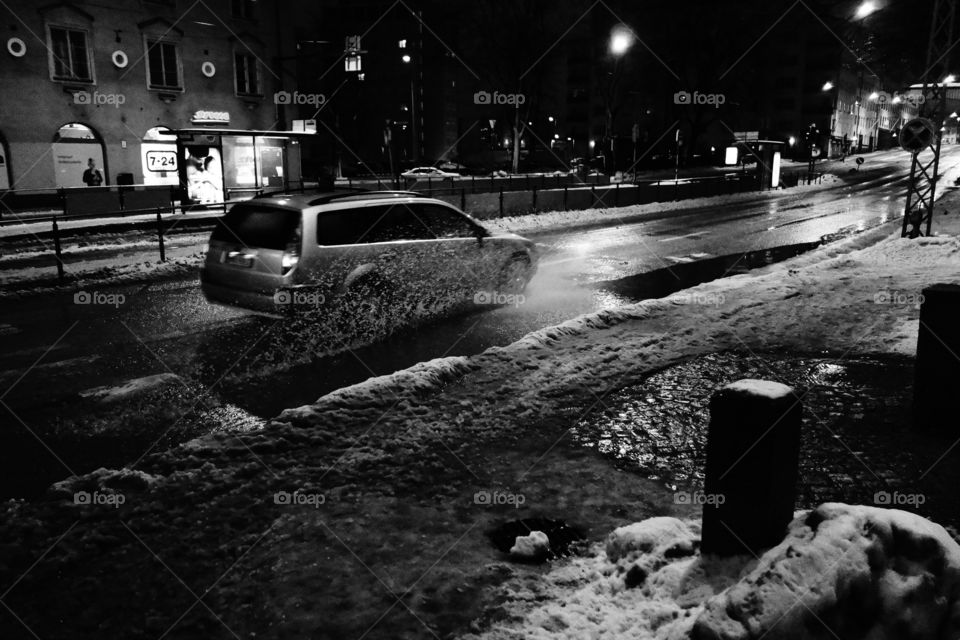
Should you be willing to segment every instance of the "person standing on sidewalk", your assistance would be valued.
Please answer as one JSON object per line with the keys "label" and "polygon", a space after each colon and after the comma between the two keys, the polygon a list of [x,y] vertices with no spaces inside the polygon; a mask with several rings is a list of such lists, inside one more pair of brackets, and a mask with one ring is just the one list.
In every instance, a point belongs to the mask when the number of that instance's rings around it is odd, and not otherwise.
{"label": "person standing on sidewalk", "polygon": [[100,171],[96,168],[96,164],[92,158],[88,158],[88,168],[84,171],[82,179],[85,184],[89,187],[99,187],[103,182],[103,177]]}

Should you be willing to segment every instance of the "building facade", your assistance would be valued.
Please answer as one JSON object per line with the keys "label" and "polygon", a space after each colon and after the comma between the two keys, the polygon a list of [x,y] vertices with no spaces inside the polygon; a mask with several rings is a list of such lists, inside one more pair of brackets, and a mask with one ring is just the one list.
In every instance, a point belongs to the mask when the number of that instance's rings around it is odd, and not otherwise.
{"label": "building facade", "polygon": [[[195,172],[223,170],[226,139],[193,140],[192,152],[202,156],[185,158],[182,144],[178,156],[176,131],[188,129],[281,130],[289,128],[282,106],[274,97],[283,87],[279,61],[292,40],[283,30],[275,0],[209,0],[203,4],[178,0],[105,0],[42,5],[24,0],[10,0],[0,12],[5,30],[0,57],[0,85],[3,105],[0,111],[0,146],[2,153],[0,187],[27,190],[91,185],[84,175],[90,164],[101,174],[103,184],[177,184],[188,160]],[[239,176],[259,186],[263,177],[252,174]],[[253,154],[267,139],[250,139]],[[265,148],[261,159],[267,162],[276,152]],[[239,167],[240,173],[254,169]]]}

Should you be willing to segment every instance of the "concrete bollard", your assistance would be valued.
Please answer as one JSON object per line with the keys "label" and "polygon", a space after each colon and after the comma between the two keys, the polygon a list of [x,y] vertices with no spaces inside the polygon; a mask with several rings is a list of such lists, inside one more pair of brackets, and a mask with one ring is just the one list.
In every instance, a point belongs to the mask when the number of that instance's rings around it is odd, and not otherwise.
{"label": "concrete bollard", "polygon": [[708,433],[701,548],[704,553],[728,556],[752,553],[756,555],[780,542],[793,515],[798,468],[802,404],[792,388],[776,382],[745,379],[729,384],[714,393],[710,403],[711,419]]}
{"label": "concrete bollard", "polygon": [[913,415],[915,427],[929,431],[949,432],[952,438],[956,433],[957,407],[955,394],[960,386],[960,284],[936,284],[926,288],[922,292],[914,383]]}

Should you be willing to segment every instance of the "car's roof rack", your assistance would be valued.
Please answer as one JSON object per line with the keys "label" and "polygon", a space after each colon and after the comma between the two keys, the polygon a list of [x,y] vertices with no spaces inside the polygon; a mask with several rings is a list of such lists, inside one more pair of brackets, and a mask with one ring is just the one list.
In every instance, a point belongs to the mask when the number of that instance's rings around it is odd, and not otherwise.
{"label": "car's roof rack", "polygon": [[311,206],[326,204],[334,201],[348,199],[375,199],[387,197],[424,197],[419,193],[411,191],[395,190],[383,190],[381,191],[362,191],[334,192],[323,194],[308,201]]}
{"label": "car's roof rack", "polygon": [[260,194],[254,197],[254,200],[274,199],[286,199],[296,201],[307,206],[315,206],[348,199],[361,200],[407,197],[425,197],[421,194],[413,191],[397,190],[372,190],[357,188],[338,188],[332,191],[325,191],[309,190],[305,192],[296,192],[278,191]]}

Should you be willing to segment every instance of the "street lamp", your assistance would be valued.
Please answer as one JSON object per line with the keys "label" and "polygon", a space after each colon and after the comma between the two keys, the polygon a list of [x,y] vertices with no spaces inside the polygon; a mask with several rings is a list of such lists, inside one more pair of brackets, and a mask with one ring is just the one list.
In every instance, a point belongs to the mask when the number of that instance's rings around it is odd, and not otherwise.
{"label": "street lamp", "polygon": [[633,31],[624,25],[620,24],[615,26],[611,31],[609,46],[610,53],[616,57],[624,55],[631,47],[634,41],[634,36]]}
{"label": "street lamp", "polygon": [[943,79],[943,83],[946,84],[951,84],[955,82],[956,82],[956,78],[954,74],[949,74]]}
{"label": "street lamp", "polygon": [[861,19],[865,18],[875,12],[877,9],[876,3],[870,0],[864,0],[858,7],[855,14],[856,18]]}
{"label": "street lamp", "polygon": [[826,81],[823,85],[822,87],[822,91],[827,92],[833,89],[834,87],[834,83],[830,81]]}

